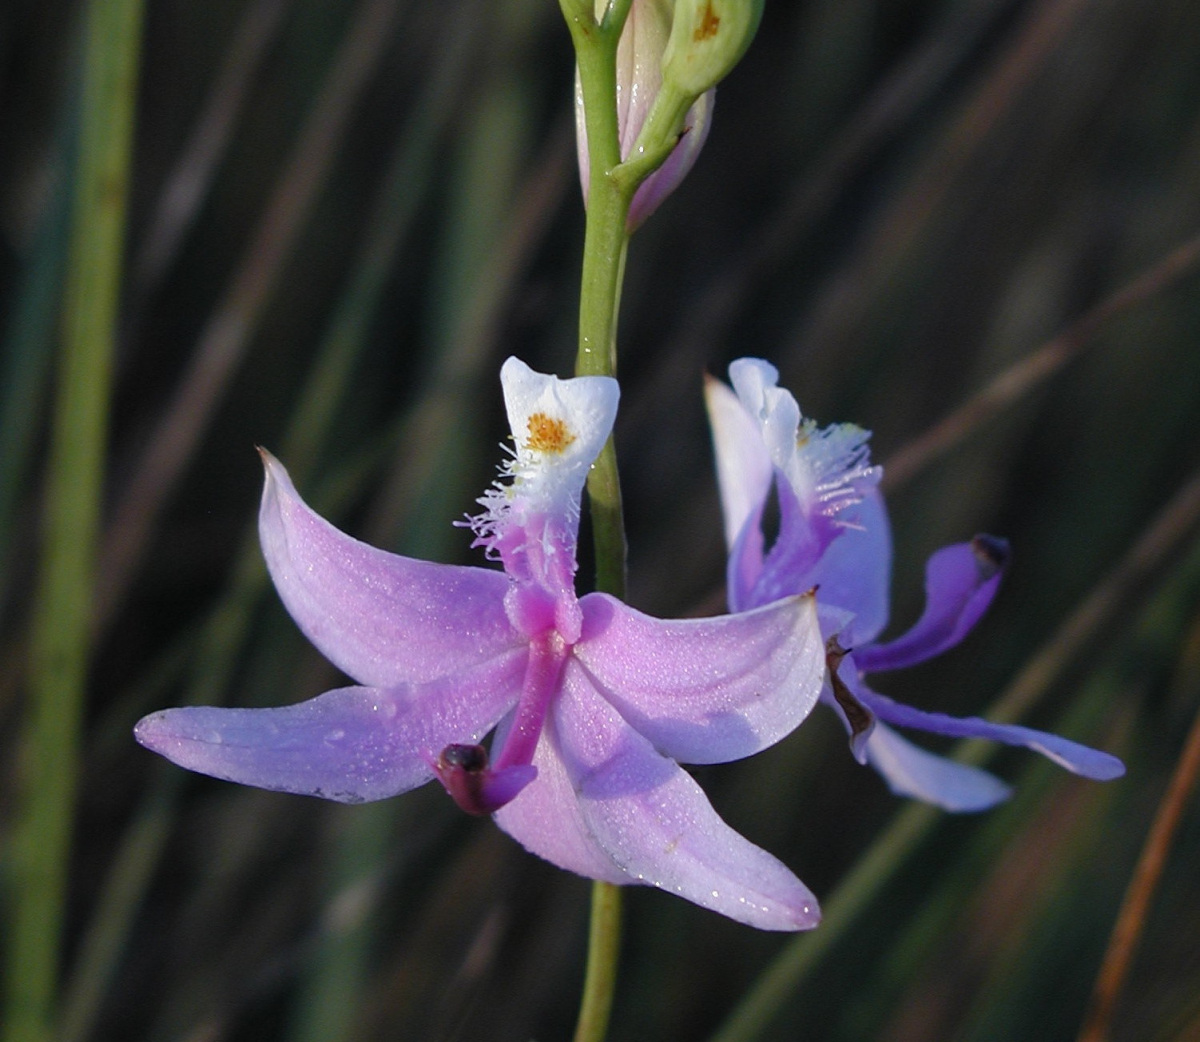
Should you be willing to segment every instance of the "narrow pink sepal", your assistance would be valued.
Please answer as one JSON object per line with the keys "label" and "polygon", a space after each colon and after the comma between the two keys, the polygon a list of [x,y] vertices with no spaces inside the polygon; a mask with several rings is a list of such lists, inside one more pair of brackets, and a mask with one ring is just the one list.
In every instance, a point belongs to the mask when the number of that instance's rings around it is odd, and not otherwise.
{"label": "narrow pink sepal", "polygon": [[441,564],[390,554],[345,535],[310,509],[298,495],[284,467],[266,451],[262,452],[266,475],[259,524],[263,553],[276,589],[300,629],[329,660],[358,682],[375,688],[423,682],[452,671],[469,668],[524,643],[509,622],[502,603],[510,582],[499,570]]}
{"label": "narrow pink sepal", "polygon": [[433,762],[446,744],[478,742],[516,702],[523,675],[525,652],[520,649],[466,671],[426,683],[388,688],[343,687],[296,705],[273,708],[182,707],[160,711],[143,718],[134,729],[138,742],[186,769],[242,784],[352,803],[384,799],[423,784],[433,777]]}

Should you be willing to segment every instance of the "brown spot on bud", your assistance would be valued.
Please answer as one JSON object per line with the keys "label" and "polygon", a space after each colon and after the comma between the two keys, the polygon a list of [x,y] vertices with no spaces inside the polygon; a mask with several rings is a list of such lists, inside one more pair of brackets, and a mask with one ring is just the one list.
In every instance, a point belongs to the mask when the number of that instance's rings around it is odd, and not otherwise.
{"label": "brown spot on bud", "polygon": [[693,33],[693,38],[697,43],[714,37],[719,30],[720,18],[716,15],[710,2],[706,4],[701,16],[699,23]]}
{"label": "brown spot on bud", "polygon": [[538,412],[530,416],[528,422],[528,437],[525,444],[526,449],[542,452],[558,454],[566,450],[576,439],[563,419],[548,416],[544,413]]}

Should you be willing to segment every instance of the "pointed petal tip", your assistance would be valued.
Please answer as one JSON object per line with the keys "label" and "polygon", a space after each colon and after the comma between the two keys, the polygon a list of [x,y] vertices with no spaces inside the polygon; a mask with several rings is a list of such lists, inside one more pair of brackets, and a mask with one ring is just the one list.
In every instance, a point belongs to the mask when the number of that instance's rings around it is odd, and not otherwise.
{"label": "pointed petal tip", "polygon": [[157,711],[141,718],[133,727],[133,738],[142,746],[156,752],[160,751],[159,747],[164,736],[163,717],[170,711]]}
{"label": "pointed petal tip", "polygon": [[287,470],[276,456],[261,445],[256,445],[255,448],[259,455],[268,481],[281,478],[288,481]]}
{"label": "pointed petal tip", "polygon": [[819,904],[813,896],[811,900],[807,900],[794,907],[790,925],[779,927],[783,931],[798,932],[812,930],[820,925],[822,918],[822,914]]}
{"label": "pointed petal tip", "polygon": [[1045,755],[1076,775],[1095,781],[1112,781],[1125,775],[1126,768],[1122,760],[1108,753],[1075,743],[1070,743],[1077,746],[1078,751],[1069,759],[1060,754],[1056,756],[1041,750]]}

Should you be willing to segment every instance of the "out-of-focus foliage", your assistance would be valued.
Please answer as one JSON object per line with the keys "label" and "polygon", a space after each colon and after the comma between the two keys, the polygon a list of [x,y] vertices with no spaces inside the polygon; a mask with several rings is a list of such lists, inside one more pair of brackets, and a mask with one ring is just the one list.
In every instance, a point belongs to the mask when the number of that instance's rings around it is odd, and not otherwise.
{"label": "out-of-focus foliage", "polygon": [[[238,0],[167,2],[147,6],[102,561],[63,972],[64,1039],[560,1039],[570,1032],[583,971],[588,885],[528,857],[489,823],[465,818],[436,786],[372,807],[343,807],[185,776],[134,745],[128,731],[142,712],[188,701],[262,706],[302,700],[334,681],[267,587],[253,540],[261,443],[280,455],[313,506],[370,542],[445,561],[474,561],[459,519],[492,476],[503,431],[497,370],[508,353],[564,376],[572,366],[582,219],[570,127],[573,58],[555,2]],[[659,615],[716,612],[722,600],[722,544],[700,377],[747,353],[772,359],[808,415],[869,426],[883,463],[1013,365],[1200,233],[1200,6],[1187,0],[957,0],[951,3],[769,2],[753,47],[718,92],[711,136],[695,170],[632,242],[621,326],[622,411],[616,429],[629,522],[631,602]],[[1200,702],[1200,547],[1187,528],[1090,631],[1025,720],[1125,756],[1127,778],[1096,786],[1009,751],[993,765],[1019,787],[1013,803],[984,817],[943,818],[787,1002],[763,1038],[888,1039],[1070,1039],[1078,1030],[1123,891]],[[1071,361],[889,490],[897,538],[896,627],[916,617],[925,556],[983,529],[1011,539],[1015,561],[992,614],[961,649],[879,685],[907,703],[964,714],[984,711],[1121,563],[1200,464],[1200,274],[1186,268],[1092,330]],[[77,87],[78,6],[53,1],[0,6],[0,622],[0,831],[12,820],[30,590],[36,557]],[[873,773],[854,764],[836,725],[816,717],[774,749],[747,762],[698,770],[723,817],[829,895],[900,808]],[[713,1031],[785,943],[647,889],[630,893],[613,1039],[701,1039]],[[1115,1039],[1189,1039],[1200,1021],[1200,813],[1186,809],[1114,1020]]]}

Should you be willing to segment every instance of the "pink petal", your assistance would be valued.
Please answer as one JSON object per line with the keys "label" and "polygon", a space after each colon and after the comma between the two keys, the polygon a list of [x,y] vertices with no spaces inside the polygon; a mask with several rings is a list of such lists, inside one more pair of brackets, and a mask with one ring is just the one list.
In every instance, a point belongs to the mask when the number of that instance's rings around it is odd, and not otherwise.
{"label": "pink petal", "polygon": [[260,538],[270,574],[283,602],[302,631],[329,660],[360,683],[378,688],[421,682],[486,661],[522,643],[508,621],[503,602],[509,583],[504,573],[484,568],[453,566],[407,558],[382,551],[345,535],[316,514],[301,500],[282,465],[265,451],[266,478],[260,515]]}
{"label": "pink petal", "polygon": [[[498,826],[534,854],[564,869],[589,878],[617,884],[633,882],[597,844],[585,820],[571,779],[568,775],[562,758],[556,724],[551,717],[544,728],[532,762],[537,771],[536,778],[518,796],[495,813],[493,817]],[[510,717],[499,725],[492,744],[502,748],[512,721]]]}
{"label": "pink petal", "polygon": [[665,755],[690,763],[724,762],[753,754],[777,742],[801,722],[818,700],[825,671],[825,652],[813,596],[794,597],[754,611],[711,618],[664,621],[647,616],[604,594],[591,594],[583,598],[584,620],[583,638],[575,649],[575,661],[586,671],[591,682],[636,730]]}
{"label": "pink petal", "polygon": [[470,670],[426,683],[384,689],[360,687],[339,688],[297,705],[263,709],[200,707],[171,708],[144,717],[134,729],[138,742],[185,768],[226,780],[272,790],[310,795],[351,803],[382,799],[411,789],[433,778],[433,762],[448,743],[477,743],[516,702],[524,669],[524,652],[516,650]]}
{"label": "pink petal", "polygon": [[820,921],[816,899],[785,865],[735,832],[718,816],[697,783],[673,761],[661,755],[593,689],[582,671],[569,664],[564,690],[555,715],[557,744],[578,799],[583,824],[597,846],[632,882],[655,886],[746,924],[765,930],[796,930],[812,928]]}

